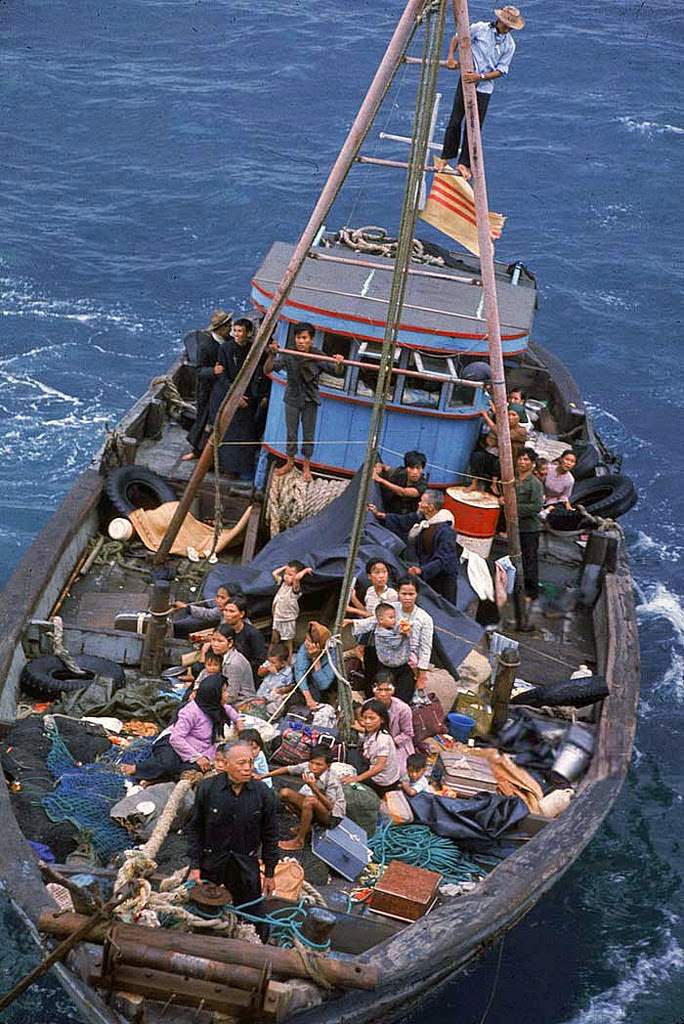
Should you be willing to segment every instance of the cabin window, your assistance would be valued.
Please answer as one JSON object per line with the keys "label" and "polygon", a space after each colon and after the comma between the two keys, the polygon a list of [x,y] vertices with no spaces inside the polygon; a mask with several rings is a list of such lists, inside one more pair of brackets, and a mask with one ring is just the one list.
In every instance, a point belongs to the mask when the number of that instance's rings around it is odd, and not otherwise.
{"label": "cabin window", "polygon": [[475,402],[479,389],[461,384],[455,383],[451,385],[447,398],[446,407],[448,410],[465,407],[471,407]]}
{"label": "cabin window", "polygon": [[[322,353],[328,356],[340,354],[346,359],[350,358],[351,347],[354,339],[347,336],[330,332],[323,333]],[[345,390],[346,382],[346,372],[349,368],[345,366],[345,373],[337,376],[333,371],[332,365],[328,370],[328,364],[325,364],[326,368],[321,374],[319,380],[323,386],[338,390]]]}
{"label": "cabin window", "polygon": [[456,377],[456,371],[451,357],[440,356],[418,352],[412,352],[409,360],[408,369],[415,373],[430,375],[424,378],[411,375],[405,376],[402,400],[402,404],[412,406],[435,409],[439,408],[443,384]]}
{"label": "cabin window", "polygon": [[[378,371],[374,369],[367,369],[359,368],[356,390],[356,395],[367,398],[373,398],[377,387]],[[359,345],[358,356],[359,361],[365,363],[379,364],[382,351],[382,342],[364,341]],[[393,375],[388,394],[388,401],[394,401],[396,384],[396,379]],[[397,345],[394,352],[393,363],[397,365],[401,356],[401,351]]]}

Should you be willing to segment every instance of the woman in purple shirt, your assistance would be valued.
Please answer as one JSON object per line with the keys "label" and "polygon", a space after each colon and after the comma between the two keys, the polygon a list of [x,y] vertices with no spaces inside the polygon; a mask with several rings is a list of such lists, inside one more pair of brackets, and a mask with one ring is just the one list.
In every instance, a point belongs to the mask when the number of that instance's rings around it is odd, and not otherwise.
{"label": "woman in purple shirt", "polygon": [[413,737],[414,733],[412,712],[410,706],[402,700],[394,696],[395,689],[391,672],[382,670],[377,673],[373,688],[374,697],[387,707],[389,718],[389,730],[397,750],[397,759],[402,776],[406,771],[406,763],[407,757],[415,752]]}
{"label": "woman in purple shirt", "polygon": [[543,481],[545,498],[544,503],[546,507],[563,504],[567,510],[572,508],[570,500],[575,481],[572,472],[576,465],[577,459],[575,453],[568,448],[554,463],[549,464],[546,475]]}
{"label": "woman in purple shirt", "polygon": [[224,726],[237,722],[239,715],[227,702],[228,684],[221,674],[217,673],[204,678],[194,695],[180,709],[173,724],[156,741],[150,757],[137,766],[122,766],[125,774],[131,775],[133,780],[142,784],[177,779],[184,771],[193,770],[208,771],[212,766],[218,742],[223,738]]}

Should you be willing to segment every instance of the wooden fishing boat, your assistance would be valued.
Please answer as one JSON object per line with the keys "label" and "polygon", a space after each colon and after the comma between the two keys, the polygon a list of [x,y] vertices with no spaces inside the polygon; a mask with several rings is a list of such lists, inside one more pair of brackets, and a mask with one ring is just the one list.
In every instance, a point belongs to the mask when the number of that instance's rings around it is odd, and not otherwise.
{"label": "wooden fishing boat", "polygon": [[[595,735],[595,750],[572,801],[560,816],[516,836],[516,849],[465,894],[444,897],[427,915],[408,925],[377,916],[337,912],[332,940],[337,962],[350,971],[367,971],[377,981],[370,987],[322,986],[316,1004],[288,1010],[288,992],[282,992],[268,1012],[263,999],[242,1004],[245,1020],[264,1014],[322,1024],[354,1019],[358,1021],[391,1021],[466,967],[533,907],[583,852],[618,796],[631,757],[639,684],[639,655],[630,575],[621,529],[614,524],[602,526],[612,540],[612,556],[601,563],[593,576],[595,591],[589,601],[565,609],[557,619],[534,615],[532,627],[543,627],[521,635],[512,623],[503,631],[519,639],[523,677],[551,683],[567,678],[569,666],[588,665],[606,680],[610,695],[583,714]],[[116,466],[130,465],[139,503],[152,471],[180,498],[182,519],[191,503],[196,518],[213,520],[218,502],[224,525],[244,520],[238,546],[220,558],[249,564],[266,535],[263,512],[270,460],[282,450],[266,442],[255,484],[204,477],[180,457],[185,448],[184,402],[191,402],[194,391],[194,371],[184,355],[134,404],[17,566],[2,595],[0,604],[0,728],[6,733],[12,726],[20,698],[20,677],[28,660],[51,652],[46,624],[59,612],[64,622],[63,642],[72,657],[101,656],[124,666],[128,680],[151,664],[173,664],[184,646],[150,625],[145,633],[114,628],[119,611],[143,610],[153,556],[140,560],[148,575],[117,559],[96,562],[96,552],[113,513],[105,481]],[[526,316],[513,321],[518,335],[506,364],[510,382],[525,388],[545,410],[546,435],[569,435],[595,454],[589,479],[614,478],[615,460],[595,434],[576,385],[565,365],[529,337],[535,298],[534,279],[498,265],[494,276],[503,297],[509,290]],[[388,438],[396,428],[391,416],[413,423],[428,410],[450,416],[446,407],[451,402],[458,424],[445,475],[435,479],[440,485],[449,486],[465,468],[475,439],[474,420],[482,394],[466,395],[453,365],[446,373],[430,374],[429,351],[415,361],[416,346],[408,335],[397,367],[418,374],[427,405],[400,408],[404,384],[388,420]],[[284,342],[300,288],[325,288],[331,294],[336,263],[312,264],[324,268],[325,282],[313,282],[299,271],[321,226],[312,218],[312,229],[292,252],[277,246],[253,279],[257,314],[266,313],[260,329],[266,342],[273,331]],[[53,906],[35,856],[18,825],[5,778],[0,777],[4,834],[0,845],[0,880],[33,935]],[[62,984],[88,1021],[121,1021],[122,1002],[92,979],[103,976],[91,948],[73,951],[68,962],[54,967]],[[546,532],[540,552],[540,577],[559,593],[586,582],[583,552],[576,533]],[[211,1020],[211,1001],[197,975],[178,972],[178,992],[190,998],[190,1006],[173,1008],[153,985],[155,971],[147,960],[147,989],[136,1020]],[[322,333],[350,335],[340,324],[352,314],[360,316],[356,281],[367,278],[362,256],[343,254],[345,279],[333,297],[310,315]],[[422,349],[443,349],[432,355],[448,360],[447,344],[433,344],[453,332],[453,318],[440,320],[440,309],[454,311],[453,282],[442,282],[443,307],[432,307],[424,324]],[[410,0],[389,49],[383,71],[390,79],[425,6],[421,0]],[[345,477],[360,460],[351,447],[342,456],[322,460],[317,469]],[[356,328],[350,362],[363,363],[381,335],[365,336]],[[343,386],[343,396],[368,405],[369,395],[358,393],[359,366],[351,368]],[[276,398],[269,413],[267,441],[280,436],[281,406]],[[466,273],[482,286],[484,276],[479,261],[466,258]],[[439,276],[449,279],[450,268],[430,270],[429,289],[440,294]],[[260,309],[268,281],[278,280],[269,309]],[[439,452],[435,431],[420,434],[423,447]],[[357,153],[362,133],[352,128],[348,165]],[[73,923],[56,920],[50,930],[65,935],[74,930]],[[332,423],[321,417],[322,446]],[[345,888],[342,879],[330,879],[329,890]],[[361,435],[371,422],[366,411],[361,416]],[[391,257],[372,257],[389,271]],[[143,955],[155,946],[138,937]],[[337,316],[334,331],[320,317]],[[378,104],[372,102],[364,117],[371,120]],[[343,397],[331,387],[331,403]],[[428,279],[413,278],[416,290]],[[384,85],[376,81],[378,102]]]}

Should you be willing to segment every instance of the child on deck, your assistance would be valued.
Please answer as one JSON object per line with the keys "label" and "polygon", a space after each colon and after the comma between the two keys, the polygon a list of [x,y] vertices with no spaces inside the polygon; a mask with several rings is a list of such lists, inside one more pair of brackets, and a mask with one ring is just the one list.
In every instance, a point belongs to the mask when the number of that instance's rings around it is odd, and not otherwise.
{"label": "child on deck", "polygon": [[[289,473],[294,467],[294,461],[297,451],[300,420],[302,425],[303,442],[302,446],[303,462],[302,477],[305,483],[312,480],[310,460],[313,453],[315,428],[320,399],[319,376],[333,365],[323,360],[306,358],[307,354],[311,353],[315,336],[315,327],[306,321],[294,325],[294,350],[302,355],[280,354],[274,363],[271,355],[264,365],[264,373],[285,369],[287,377],[284,399],[287,440],[286,447],[287,461],[274,472],[279,476]],[[333,372],[340,374],[344,372],[343,364],[344,358],[340,353],[332,357],[335,363]],[[274,340],[269,347],[272,353],[278,353],[278,344]]]}
{"label": "child on deck", "polygon": [[365,733],[363,752],[364,756],[369,763],[369,767],[357,774],[345,776],[341,781],[344,786],[356,782],[362,782],[368,785],[381,797],[391,790],[395,790],[399,787],[400,772],[395,744],[390,733],[389,713],[387,707],[378,699],[370,699],[363,704],[359,718],[361,727]]}
{"label": "child on deck", "polygon": [[293,560],[272,571],[273,577],[278,585],[278,589],[272,604],[272,643],[284,642],[287,646],[289,659],[291,659],[296,631],[296,625],[299,612],[299,600],[301,593],[300,583],[303,577],[314,572],[310,567],[305,567],[299,560]]}
{"label": "child on deck", "polygon": [[333,759],[332,751],[327,747],[318,744],[312,748],[307,762],[275,769],[266,776],[259,776],[264,779],[284,775],[302,776],[305,785],[298,791],[288,788],[281,789],[279,795],[282,801],[301,818],[292,840],[281,841],[279,845],[282,850],[295,851],[303,849],[306,837],[311,829],[314,820],[328,828],[334,828],[346,815],[346,798],[339,777],[329,769]]}
{"label": "child on deck", "polygon": [[407,757],[407,769],[406,773],[401,780],[401,786],[405,794],[412,797],[421,792],[430,792],[430,785],[427,776],[427,759],[424,754],[414,753]]}
{"label": "child on deck", "polygon": [[288,663],[289,659],[287,645],[280,643],[273,643],[269,649],[267,660],[259,668],[257,674],[262,680],[255,696],[266,700],[266,710],[271,714],[279,707],[285,696],[292,688],[294,684],[292,667]]}
{"label": "child on deck", "polygon": [[239,743],[249,745],[253,755],[253,778],[262,779],[271,789],[272,785],[269,773],[269,765],[266,757],[263,738],[257,729],[245,729],[240,732],[239,739]]}
{"label": "child on deck", "polygon": [[394,606],[386,602],[381,602],[375,607],[375,619],[345,620],[345,625],[351,624],[354,636],[362,636],[373,630],[378,661],[388,667],[397,667],[407,664],[416,664],[415,655],[411,648],[411,624],[405,620],[397,624],[397,612]]}

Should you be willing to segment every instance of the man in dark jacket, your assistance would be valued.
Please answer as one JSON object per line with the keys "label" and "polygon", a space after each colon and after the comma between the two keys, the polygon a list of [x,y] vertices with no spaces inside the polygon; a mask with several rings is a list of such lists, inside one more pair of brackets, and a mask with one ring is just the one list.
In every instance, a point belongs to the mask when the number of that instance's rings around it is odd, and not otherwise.
{"label": "man in dark jacket", "polygon": [[[188,842],[189,880],[197,882],[201,879],[225,886],[230,891],[235,907],[272,895],[275,889],[274,872],[279,858],[278,841],[277,798],[266,784],[252,778],[253,756],[250,748],[240,742],[217,748],[216,767],[220,774],[202,781],[197,790],[193,813],[184,830]],[[264,866],[263,894],[259,866],[260,851]],[[249,910],[259,915],[259,903]]]}
{"label": "man in dark jacket", "polygon": [[216,379],[215,368],[223,342],[230,337],[233,314],[222,309],[216,309],[212,314],[207,330],[191,332],[183,338],[189,363],[195,365],[197,418],[195,424],[188,433],[188,440],[192,450],[182,456],[183,460],[189,460],[197,458],[203,446],[207,411],[211,392]]}
{"label": "man in dark jacket", "polygon": [[417,512],[404,515],[386,514],[370,504],[369,509],[383,524],[407,542],[407,559],[412,562],[414,554],[417,565],[408,566],[408,574],[418,576],[454,605],[456,604],[459,566],[462,549],[456,539],[453,514],[443,507],[443,495],[440,491],[428,490],[421,496]]}

